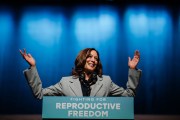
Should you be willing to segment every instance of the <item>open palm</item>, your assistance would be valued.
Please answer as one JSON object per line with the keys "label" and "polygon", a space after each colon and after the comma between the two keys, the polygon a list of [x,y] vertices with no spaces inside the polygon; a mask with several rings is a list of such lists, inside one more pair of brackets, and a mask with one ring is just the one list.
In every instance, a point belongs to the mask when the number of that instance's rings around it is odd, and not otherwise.
{"label": "open palm", "polygon": [[27,61],[30,66],[35,66],[35,61],[33,57],[32,58],[31,54],[27,54],[25,48],[22,52],[22,50],[19,50],[23,58]]}
{"label": "open palm", "polygon": [[132,58],[128,57],[128,65],[131,69],[135,69],[139,61],[140,57],[140,53],[137,49],[134,54],[134,56],[132,60],[130,59]]}

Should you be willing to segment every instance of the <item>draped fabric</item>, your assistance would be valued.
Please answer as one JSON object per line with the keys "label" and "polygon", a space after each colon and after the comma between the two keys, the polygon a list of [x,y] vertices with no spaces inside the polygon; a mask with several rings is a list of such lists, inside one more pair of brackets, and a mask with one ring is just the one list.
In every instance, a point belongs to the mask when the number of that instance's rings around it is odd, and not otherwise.
{"label": "draped fabric", "polygon": [[15,7],[11,6],[1,7],[0,12],[0,89],[1,93],[0,100],[0,113],[4,114],[21,113],[27,114],[36,113],[41,113],[41,101],[34,98],[23,74],[23,70],[29,67],[27,63],[22,58],[19,53],[19,49],[27,48],[25,49],[35,58],[38,71],[42,81],[43,87],[47,87],[56,83],[61,79],[61,77],[70,75],[71,71],[74,66],[74,61],[79,51],[87,47],[93,47],[99,51],[101,60],[103,65],[103,73],[110,76],[113,81],[120,86],[126,87],[128,68],[128,56],[132,58],[135,50],[139,50],[141,54],[140,62],[138,66],[142,71],[142,75],[135,99],[135,114],[179,114],[180,100],[179,94],[180,92],[180,77],[179,73],[180,63],[180,58],[179,54],[180,48],[180,7],[170,8],[158,5],[153,6],[149,5],[130,5],[124,6],[112,4],[106,5],[86,4],[88,5],[64,6],[59,5],[55,6],[50,5],[42,6]]}

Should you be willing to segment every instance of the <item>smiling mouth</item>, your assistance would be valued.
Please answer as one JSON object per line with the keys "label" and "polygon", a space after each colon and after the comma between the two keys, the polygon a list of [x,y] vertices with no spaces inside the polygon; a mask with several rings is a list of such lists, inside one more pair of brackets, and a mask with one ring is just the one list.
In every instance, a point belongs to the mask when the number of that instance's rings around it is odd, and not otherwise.
{"label": "smiling mouth", "polygon": [[95,66],[95,64],[87,64],[91,67],[94,68]]}

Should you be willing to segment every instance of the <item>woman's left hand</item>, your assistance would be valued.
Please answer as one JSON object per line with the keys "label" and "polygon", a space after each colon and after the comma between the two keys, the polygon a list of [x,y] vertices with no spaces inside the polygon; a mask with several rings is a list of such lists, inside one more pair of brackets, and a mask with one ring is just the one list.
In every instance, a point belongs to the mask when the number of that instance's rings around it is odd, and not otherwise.
{"label": "woman's left hand", "polygon": [[130,59],[132,58],[128,57],[128,64],[129,68],[134,69],[135,69],[140,59],[140,53],[137,49],[134,54],[134,56],[132,60]]}

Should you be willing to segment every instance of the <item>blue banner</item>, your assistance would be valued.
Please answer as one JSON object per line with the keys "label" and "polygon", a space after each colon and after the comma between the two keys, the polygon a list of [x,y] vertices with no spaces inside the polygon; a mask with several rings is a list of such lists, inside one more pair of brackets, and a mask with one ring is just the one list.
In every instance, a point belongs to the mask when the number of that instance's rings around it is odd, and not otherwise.
{"label": "blue banner", "polygon": [[78,118],[85,119],[134,119],[134,98],[132,97],[68,97],[48,96],[44,96],[43,99],[43,103],[42,118],[59,118],[76,119],[80,119]]}

